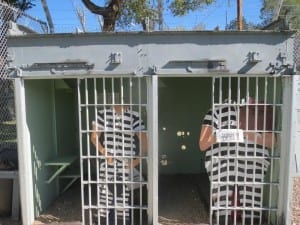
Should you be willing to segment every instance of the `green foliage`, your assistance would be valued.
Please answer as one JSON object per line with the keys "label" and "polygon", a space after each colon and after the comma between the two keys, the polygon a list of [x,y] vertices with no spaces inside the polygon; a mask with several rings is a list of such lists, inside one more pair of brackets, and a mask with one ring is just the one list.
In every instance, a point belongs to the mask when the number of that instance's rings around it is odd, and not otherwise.
{"label": "green foliage", "polygon": [[194,11],[201,8],[202,7],[209,5],[215,2],[217,0],[172,0],[169,6],[172,13],[176,16],[183,16],[187,14],[192,11]]}
{"label": "green foliage", "polygon": [[16,7],[17,8],[18,8],[24,11],[25,10],[32,8],[34,6],[35,6],[33,3],[34,0],[4,0],[4,2],[5,2]]}
{"label": "green foliage", "polygon": [[157,18],[157,12],[155,8],[146,0],[130,0],[128,1],[124,1],[120,10],[119,17],[117,21],[117,25],[120,27],[124,27],[129,25],[130,24],[140,24],[145,22],[145,18],[147,18],[150,20],[156,20]]}
{"label": "green foliage", "polygon": [[[107,22],[108,20],[116,22],[116,27],[128,28],[128,25],[133,24],[142,24],[144,31],[147,26],[151,31],[151,27],[153,29],[156,23],[161,24],[163,23],[162,14],[163,8],[171,10],[172,14],[175,16],[183,16],[187,14],[192,11],[194,11],[211,4],[218,0],[161,0],[122,0],[118,2],[121,3],[119,10],[114,18],[106,18]],[[106,6],[97,6],[104,8],[113,2],[113,0],[106,0]],[[82,1],[88,1],[84,0]]]}
{"label": "green foliage", "polygon": [[[300,1],[298,0],[284,0],[282,6],[278,15],[279,18],[283,18],[289,23],[290,23],[292,28],[295,29],[300,29]],[[276,14],[276,10],[278,6],[279,2],[278,0],[264,0],[263,3],[263,7],[261,11],[261,16],[264,25],[270,23]]]}
{"label": "green foliage", "polygon": [[[154,23],[158,21],[159,7],[158,9],[157,1],[141,0],[127,0],[123,2],[122,7],[117,22],[117,26],[124,28],[130,24],[141,24],[145,23],[146,18]],[[215,0],[169,0],[163,1],[164,7],[170,9],[174,16],[183,16],[187,14],[192,11],[194,11],[211,4],[217,1]]]}
{"label": "green foliage", "polygon": [[276,6],[278,6],[278,1],[276,0],[267,0],[263,1],[263,7],[261,9],[261,14],[260,16],[262,20],[262,23],[264,26],[268,24],[272,21],[273,17],[274,17],[275,11]]}
{"label": "green foliage", "polygon": [[298,0],[285,0],[280,11],[279,16],[280,18],[284,18],[291,24],[291,28],[294,29],[300,29],[300,1]]}
{"label": "green foliage", "polygon": [[[261,28],[261,25],[251,23],[251,22],[246,21],[245,17],[244,19],[243,17],[243,30],[257,30]],[[226,27],[225,29],[228,30],[238,30],[237,21],[235,18],[234,20],[230,21],[230,22]]]}

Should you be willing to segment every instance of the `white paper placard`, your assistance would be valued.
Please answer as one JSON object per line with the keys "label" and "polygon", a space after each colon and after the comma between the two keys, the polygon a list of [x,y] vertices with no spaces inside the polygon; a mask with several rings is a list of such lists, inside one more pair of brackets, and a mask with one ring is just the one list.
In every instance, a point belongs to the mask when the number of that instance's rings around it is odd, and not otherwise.
{"label": "white paper placard", "polygon": [[243,131],[242,129],[221,129],[216,131],[216,138],[218,143],[222,143],[237,142],[244,142]]}

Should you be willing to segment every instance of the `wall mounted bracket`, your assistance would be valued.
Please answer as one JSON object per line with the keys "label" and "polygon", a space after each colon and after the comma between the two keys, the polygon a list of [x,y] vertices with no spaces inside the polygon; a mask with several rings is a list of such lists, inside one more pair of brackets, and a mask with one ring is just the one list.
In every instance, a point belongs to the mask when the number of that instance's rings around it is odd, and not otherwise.
{"label": "wall mounted bracket", "polygon": [[20,67],[22,70],[33,71],[40,71],[45,70],[56,71],[75,70],[82,69],[86,70],[90,70],[94,68],[94,64],[90,63],[86,61],[77,60],[75,61],[71,61],[55,62],[35,63],[34,63],[31,65],[23,65]]}

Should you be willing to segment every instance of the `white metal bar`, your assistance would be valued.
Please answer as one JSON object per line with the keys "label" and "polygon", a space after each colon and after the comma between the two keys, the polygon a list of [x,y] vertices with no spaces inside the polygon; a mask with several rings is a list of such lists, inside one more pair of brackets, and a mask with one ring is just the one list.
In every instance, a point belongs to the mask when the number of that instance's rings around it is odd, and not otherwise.
{"label": "white metal bar", "polygon": [[[267,118],[267,108],[266,103],[268,103],[268,98],[267,100],[268,94],[268,90],[269,84],[268,79],[269,78],[265,77],[264,90],[265,90],[264,94],[264,113],[263,118],[264,116],[263,122],[264,120],[264,125],[263,130],[266,130]],[[272,180],[273,182],[274,162],[273,160],[269,160],[271,161],[270,166],[270,176],[269,178],[271,182]],[[270,191],[268,196],[269,200],[269,207],[271,207],[271,205],[270,203],[272,198],[272,194],[273,186],[269,185],[268,187]],[[268,218],[268,223],[270,223],[271,213],[269,210],[267,220]],[[276,86],[273,86],[273,96],[274,96],[276,95],[275,90],[276,90]],[[264,134],[263,136],[263,144],[264,146],[266,142],[266,138]],[[273,148],[275,146],[272,146],[270,150],[268,151],[270,151],[269,155],[272,154]],[[273,99],[272,104],[276,103],[274,97],[272,98],[272,101]],[[262,186],[262,193],[264,193],[264,186]],[[261,201],[260,207],[263,207],[263,203]],[[278,78],[273,78],[274,82]],[[273,120],[276,118],[273,117]],[[272,84],[276,85],[275,83]],[[264,164],[263,167],[265,166]],[[261,223],[261,218],[260,221]],[[271,122],[273,123],[273,121]],[[273,128],[274,130],[274,127]],[[272,138],[273,140],[273,137]]]}
{"label": "white metal bar", "polygon": [[[86,132],[86,136],[87,150],[86,148],[87,154],[87,170],[88,182],[88,197],[89,215],[89,223],[92,224],[92,217],[93,217],[91,209],[92,202],[91,183],[90,185],[91,177],[91,173],[90,154],[89,142],[90,143],[89,137],[89,133]],[[85,115],[85,127],[86,131],[89,130],[89,108],[86,106],[89,102],[88,82],[88,80],[86,77],[84,80],[84,91],[85,109],[84,107]]]}
{"label": "white metal bar", "polygon": [[77,105],[78,113],[78,117],[79,123],[78,121],[79,134],[79,138],[80,156],[80,162],[81,186],[81,207],[82,219],[82,223],[85,224],[85,212],[84,199],[85,201],[84,194],[84,189],[83,170],[83,152],[82,133],[81,114],[81,94],[80,87],[81,81],[78,77],[77,82],[77,99],[78,103]]}
{"label": "white metal bar", "polygon": [[[217,78],[213,77],[212,82],[212,115],[210,116],[214,117],[215,107],[216,100],[214,99],[217,97],[217,100],[218,104],[222,103],[222,90],[223,92],[222,85],[222,78]],[[211,197],[210,202],[211,209],[210,212],[210,224],[214,223],[213,222],[212,220],[214,212],[213,209],[213,201],[212,197]],[[212,185],[210,185],[210,196],[212,196],[213,196],[213,189],[216,188],[214,184],[216,183],[212,181],[211,180]],[[219,80],[218,96],[216,96],[215,97],[216,92],[215,85],[217,80]],[[217,208],[216,216],[217,220],[217,224],[219,224],[219,209]],[[212,153],[211,160],[211,166],[210,171],[213,171],[212,168],[214,157],[214,156]],[[217,185],[217,193],[221,192],[220,191],[219,187],[221,186]],[[220,181],[219,176],[218,178],[218,184]],[[211,146],[211,151],[213,147],[214,146]],[[213,125],[213,119],[212,121],[212,127]]]}
{"label": "white metal bar", "polygon": [[[272,122],[272,126],[273,130],[277,130],[278,129],[275,125],[275,119],[277,115],[276,111],[277,109],[277,79],[278,79],[277,77],[273,79],[273,99],[272,114],[273,112],[272,118],[273,118]],[[276,137],[273,131],[272,138],[272,145],[270,155],[271,156],[273,157],[275,154],[275,150],[278,150],[276,149],[275,148],[275,141],[278,140],[279,137],[275,138]],[[278,215],[281,213],[279,207],[279,197],[277,200],[277,207],[278,209],[276,213],[278,219]],[[271,204],[272,195],[269,196],[270,200],[269,203],[269,207],[273,206]],[[268,216],[268,221],[266,222],[270,223],[271,213],[271,211]],[[279,187],[277,186],[273,187],[276,188],[277,192],[278,196],[279,194]],[[272,162],[271,166],[271,170],[272,172],[274,171],[273,164]],[[280,88],[279,90],[282,96],[283,94],[283,92]],[[272,182],[273,182],[273,178],[269,180]],[[273,163],[274,160],[270,158],[270,159]],[[282,111],[278,114],[282,115]],[[280,160],[275,160],[279,163]],[[277,180],[280,180],[280,177],[278,177]],[[279,223],[279,221],[277,218],[277,223]]]}
{"label": "white metal bar", "polygon": [[[108,82],[105,82],[109,79],[107,78],[103,78],[103,96],[104,108],[103,106],[104,114],[104,121],[107,121],[107,102],[108,104],[107,98],[108,98],[107,94],[107,90]],[[108,158],[108,154],[106,150],[105,153],[105,158],[104,156],[105,162],[105,183],[103,184],[107,185],[108,183],[108,163],[107,165]],[[108,225],[109,222],[107,218],[109,217],[109,214],[108,209],[109,211],[108,202],[108,189],[106,186],[106,195],[105,208],[104,208],[106,212],[106,225]],[[106,133],[107,131],[107,127],[105,123],[104,126],[104,130],[102,131],[103,133],[102,135]],[[107,149],[107,143],[105,140],[105,144],[104,148]],[[110,106],[113,107],[112,100],[111,98],[111,102],[108,102],[112,105]],[[112,95],[111,93],[111,97],[112,99]],[[104,209],[102,208],[101,208],[102,210]],[[99,202],[99,199],[98,200]]]}
{"label": "white metal bar", "polygon": [[[100,181],[99,176],[100,165],[99,164],[99,159],[101,159],[98,149],[98,139],[97,137],[95,149],[96,153],[96,193],[97,193],[96,197],[97,199],[96,204],[97,214],[96,212],[97,218],[101,218],[100,217],[100,203],[99,198],[100,194],[99,185]],[[94,129],[97,130],[93,132],[99,133],[98,121],[97,120],[98,100],[98,96],[97,87],[98,89],[97,83],[97,79],[94,77],[92,81],[93,81],[93,88],[94,104],[93,108],[94,114]],[[100,221],[99,219],[97,221],[97,225],[100,225]],[[90,159],[92,159],[92,156],[90,156]],[[89,144],[88,144],[89,146],[91,145]],[[90,149],[89,147],[88,149]]]}
{"label": "white metal bar", "polygon": [[[145,141],[141,138],[139,143],[139,147],[140,151],[138,156],[140,164],[139,177],[139,206],[140,208],[139,213],[140,219],[139,224],[142,225],[143,221],[143,212],[144,210],[142,209],[143,203],[143,191],[142,187],[143,187],[141,182],[142,178],[143,162],[142,156],[144,156],[144,154],[142,146],[144,146],[144,143],[141,142]],[[142,118],[142,89],[141,87],[142,83],[142,78],[138,78],[138,83],[139,103],[139,114]],[[142,137],[142,132],[147,132],[147,128],[145,126],[145,131],[139,131],[139,136]]]}
{"label": "white metal bar", "polygon": [[157,76],[152,76],[151,78],[147,78],[147,98],[149,102],[147,110],[148,112],[148,132],[149,136],[148,141],[149,139],[148,147],[149,151],[148,160],[148,177],[149,181],[148,190],[148,225],[154,224],[158,224],[158,165],[158,116],[157,112],[158,108],[158,80]]}
{"label": "white metal bar", "polygon": [[32,160],[31,151],[30,132],[29,132],[26,119],[26,105],[25,88],[24,79],[20,78],[16,78],[14,81],[15,87],[15,107],[16,111],[17,139],[18,148],[19,170],[19,183],[23,185],[20,189],[20,194],[22,213],[22,221],[23,225],[31,225],[34,220],[34,211],[33,182]]}

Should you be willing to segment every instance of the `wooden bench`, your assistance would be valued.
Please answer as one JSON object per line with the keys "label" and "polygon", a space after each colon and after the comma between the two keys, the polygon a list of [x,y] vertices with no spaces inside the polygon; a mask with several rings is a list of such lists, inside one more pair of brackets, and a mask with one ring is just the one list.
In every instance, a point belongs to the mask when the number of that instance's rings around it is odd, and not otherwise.
{"label": "wooden bench", "polygon": [[68,168],[75,162],[78,157],[79,156],[75,156],[71,155],[73,156],[60,156],[54,159],[49,160],[44,163],[45,166],[50,166],[56,169],[55,170],[53,173],[46,181],[47,184],[51,183],[54,179],[58,178],[63,179],[71,179],[63,189],[62,192],[66,191],[80,176],[80,173],[78,172],[72,174],[68,174],[62,173]]}
{"label": "wooden bench", "polygon": [[13,181],[12,201],[11,216],[12,219],[15,220],[19,220],[20,199],[19,192],[19,175],[18,171],[0,171],[0,179],[12,179]]}

